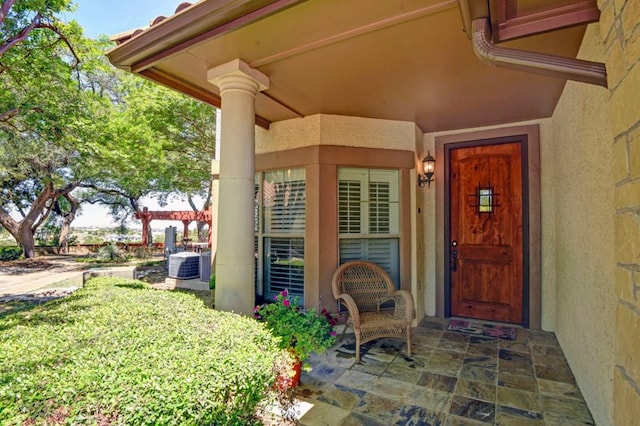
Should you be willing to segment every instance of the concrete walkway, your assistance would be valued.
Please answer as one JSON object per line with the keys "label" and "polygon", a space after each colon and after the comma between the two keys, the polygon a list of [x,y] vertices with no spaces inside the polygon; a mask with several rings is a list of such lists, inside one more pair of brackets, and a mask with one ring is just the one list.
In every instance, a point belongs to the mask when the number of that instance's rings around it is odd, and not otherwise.
{"label": "concrete walkway", "polygon": [[34,272],[30,272],[12,275],[4,273],[0,273],[0,297],[31,293],[41,288],[65,281],[64,286],[67,287],[71,286],[82,287],[83,283],[83,275],[88,273],[93,275],[110,274],[132,277],[134,266],[112,267],[107,268],[85,269],[86,265],[76,262],[69,258],[64,256],[59,256],[51,257],[47,256],[46,261],[57,265],[57,267],[49,270]]}

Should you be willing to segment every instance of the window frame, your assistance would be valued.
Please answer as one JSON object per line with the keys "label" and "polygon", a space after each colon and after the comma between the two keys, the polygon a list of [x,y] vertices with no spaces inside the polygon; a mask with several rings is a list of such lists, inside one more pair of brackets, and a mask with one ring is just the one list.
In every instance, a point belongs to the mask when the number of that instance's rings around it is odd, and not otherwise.
{"label": "window frame", "polygon": [[[266,279],[267,265],[265,249],[267,245],[266,239],[287,239],[291,240],[296,239],[302,240],[303,250],[303,271],[302,286],[303,290],[302,294],[298,294],[303,301],[305,294],[305,271],[304,264],[306,261],[306,238],[307,214],[307,172],[305,167],[285,167],[276,169],[259,171],[255,173],[254,191],[256,199],[255,214],[256,222],[254,226],[254,230],[256,250],[255,280],[256,294],[265,298],[269,296],[269,284]],[[286,173],[290,171],[301,173],[304,181],[304,222],[301,230],[294,232],[279,232],[271,230],[267,232],[267,227],[266,209],[264,205],[264,198],[265,180],[267,175],[273,173]]]}
{"label": "window frame", "polygon": [[[401,170],[396,168],[345,167],[337,167],[336,175],[337,207],[336,211],[337,217],[337,252],[339,265],[344,263],[342,253],[342,241],[351,240],[382,240],[395,241],[395,248],[389,252],[390,261],[394,261],[389,271],[384,265],[380,265],[389,273],[393,280],[396,288],[400,288],[402,262],[401,255],[402,240],[401,235],[402,226],[401,215],[401,183],[402,179]],[[343,228],[341,221],[341,181],[346,181],[345,177],[364,176],[366,173],[366,180],[361,180],[360,199],[360,233],[340,232]],[[370,198],[370,182],[381,182],[371,179],[374,174],[385,175],[392,177],[387,181],[391,184],[389,189],[390,197],[389,205],[396,208],[389,208],[389,231],[396,231],[385,233],[371,233],[371,205],[374,201]],[[371,247],[368,243],[363,251],[368,251]]]}

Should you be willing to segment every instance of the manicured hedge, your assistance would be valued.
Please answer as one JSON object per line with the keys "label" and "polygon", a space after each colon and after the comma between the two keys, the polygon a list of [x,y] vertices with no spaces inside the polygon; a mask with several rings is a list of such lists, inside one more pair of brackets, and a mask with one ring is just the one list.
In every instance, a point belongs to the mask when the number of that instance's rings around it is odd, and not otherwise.
{"label": "manicured hedge", "polygon": [[0,261],[10,261],[19,259],[23,252],[22,248],[15,246],[0,246]]}
{"label": "manicured hedge", "polygon": [[89,281],[86,287],[65,298],[5,317],[0,319],[0,425],[43,424],[202,425],[241,425],[258,423],[254,415],[258,406],[271,396],[275,374],[273,365],[281,365],[286,356],[279,350],[273,337],[253,319],[206,308],[197,298],[187,294],[153,290],[142,282],[99,276]]}

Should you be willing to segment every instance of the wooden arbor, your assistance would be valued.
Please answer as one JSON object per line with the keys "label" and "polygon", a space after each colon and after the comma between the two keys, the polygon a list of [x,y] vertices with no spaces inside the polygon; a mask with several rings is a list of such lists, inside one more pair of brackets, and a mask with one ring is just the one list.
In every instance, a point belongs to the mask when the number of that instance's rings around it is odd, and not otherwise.
{"label": "wooden arbor", "polygon": [[188,238],[188,226],[193,221],[207,222],[209,225],[209,245],[211,245],[211,223],[212,217],[210,211],[149,211],[147,207],[145,207],[142,212],[136,212],[134,216],[142,222],[142,245],[144,246],[148,245],[150,224],[152,220],[158,220],[181,221],[183,224],[183,238]]}

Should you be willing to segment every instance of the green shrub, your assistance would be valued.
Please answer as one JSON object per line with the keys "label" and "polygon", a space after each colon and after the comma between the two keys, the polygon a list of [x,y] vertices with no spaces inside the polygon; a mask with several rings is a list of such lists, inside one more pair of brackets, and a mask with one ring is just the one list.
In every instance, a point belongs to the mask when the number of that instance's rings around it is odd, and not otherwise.
{"label": "green shrub", "polygon": [[278,343],[261,324],[250,318],[209,309],[191,295],[153,290],[143,282],[100,276],[87,282],[86,287],[65,298],[0,318],[0,425],[46,424],[199,425],[242,425],[260,423],[255,414],[260,404],[272,399],[277,365],[283,365],[288,356],[278,349]]}
{"label": "green shrub", "polygon": [[159,266],[163,264],[164,262],[161,260],[148,260],[150,261],[143,262],[138,265],[139,266]]}
{"label": "green shrub", "polygon": [[[60,243],[60,236],[62,227],[51,223],[41,226],[36,232],[35,236],[38,246],[46,247],[47,246],[57,247]],[[67,241],[68,245],[72,245],[77,244],[77,237],[73,235],[69,234],[67,237]]]}
{"label": "green shrub", "polygon": [[138,259],[148,259],[150,258],[152,253],[150,249],[146,247],[136,247],[134,251],[134,257]]}
{"label": "green shrub", "polygon": [[0,261],[9,261],[16,260],[20,258],[23,252],[22,248],[15,246],[5,246],[0,248]]}
{"label": "green shrub", "polygon": [[117,262],[124,261],[128,260],[127,255],[124,251],[117,246],[109,243],[98,250],[96,257],[101,260],[109,262]]}
{"label": "green shrub", "polygon": [[74,258],[76,261],[86,263],[109,264],[128,262],[129,258],[128,254],[117,246],[110,243],[106,243],[95,252],[85,257]]}

